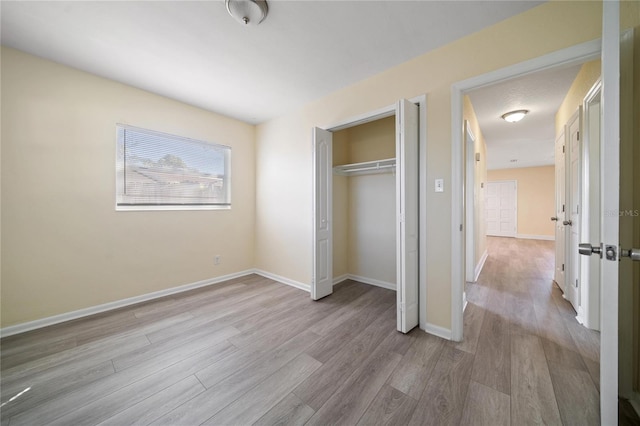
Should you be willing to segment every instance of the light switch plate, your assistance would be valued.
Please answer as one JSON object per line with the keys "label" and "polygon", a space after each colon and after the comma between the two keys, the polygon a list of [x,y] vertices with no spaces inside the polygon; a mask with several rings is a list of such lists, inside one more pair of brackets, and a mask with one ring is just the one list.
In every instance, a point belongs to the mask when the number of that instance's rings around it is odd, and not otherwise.
{"label": "light switch plate", "polygon": [[444,179],[443,179],[439,178],[441,179],[435,179],[435,192],[444,192]]}

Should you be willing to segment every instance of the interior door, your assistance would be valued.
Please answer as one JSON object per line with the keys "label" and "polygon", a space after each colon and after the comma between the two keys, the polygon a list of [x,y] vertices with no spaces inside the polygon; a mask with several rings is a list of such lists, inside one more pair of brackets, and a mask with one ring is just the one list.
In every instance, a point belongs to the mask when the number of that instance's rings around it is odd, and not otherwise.
{"label": "interior door", "polygon": [[331,294],[333,290],[333,258],[332,215],[332,133],[319,128],[314,128],[313,141],[313,161],[315,181],[313,198],[314,208],[314,233],[313,274],[311,286],[311,299],[317,300]]}
{"label": "interior door", "polygon": [[565,285],[565,297],[573,306],[577,313],[580,309],[580,261],[578,252],[578,248],[580,233],[580,184],[581,180],[580,169],[580,148],[581,108],[576,112],[568,122],[566,127],[568,135],[568,153],[567,158],[568,162],[567,179],[568,184],[567,205],[567,213],[568,219],[563,223],[567,226],[566,231],[568,242],[567,264],[568,266],[568,279]]}
{"label": "interior door", "polygon": [[515,237],[516,233],[516,181],[496,181],[487,183],[486,211],[487,225],[487,235],[507,237]]}
{"label": "interior door", "polygon": [[556,212],[555,216],[551,218],[555,223],[555,281],[562,291],[565,292],[565,256],[566,252],[565,241],[565,229],[563,223],[565,219],[565,158],[565,132],[564,127],[555,143],[555,198]]}
{"label": "interior door", "polygon": [[602,112],[601,163],[601,186],[600,190],[601,238],[604,253],[601,262],[601,283],[602,287],[601,314],[602,315],[600,373],[601,409],[601,424],[617,424],[618,420],[618,287],[618,259],[607,255],[608,247],[619,247],[619,214],[606,214],[613,209],[617,209],[619,205],[620,135],[620,29],[619,19],[620,6],[618,1],[604,1],[603,5],[602,48],[602,89],[601,100]]}
{"label": "interior door", "polygon": [[418,189],[419,183],[418,148],[419,110],[417,105],[403,99],[398,102],[396,109],[396,197],[397,233],[397,330],[406,333],[418,325],[419,320],[418,297]]}

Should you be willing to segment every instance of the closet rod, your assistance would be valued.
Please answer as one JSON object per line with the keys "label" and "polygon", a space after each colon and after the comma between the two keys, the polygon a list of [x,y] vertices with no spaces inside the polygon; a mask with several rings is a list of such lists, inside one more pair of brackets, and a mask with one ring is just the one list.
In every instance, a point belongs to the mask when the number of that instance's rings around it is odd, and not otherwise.
{"label": "closet rod", "polygon": [[394,165],[376,165],[378,166],[373,166],[357,168],[353,168],[345,169],[344,172],[356,172],[360,171],[377,170],[390,168],[394,168],[396,166]]}

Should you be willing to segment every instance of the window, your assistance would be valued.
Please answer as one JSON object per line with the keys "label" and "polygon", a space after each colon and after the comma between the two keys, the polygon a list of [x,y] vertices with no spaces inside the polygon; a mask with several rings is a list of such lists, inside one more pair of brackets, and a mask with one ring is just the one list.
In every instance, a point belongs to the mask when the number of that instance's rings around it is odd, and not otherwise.
{"label": "window", "polygon": [[117,125],[116,186],[116,210],[169,210],[230,209],[230,147],[123,125]]}

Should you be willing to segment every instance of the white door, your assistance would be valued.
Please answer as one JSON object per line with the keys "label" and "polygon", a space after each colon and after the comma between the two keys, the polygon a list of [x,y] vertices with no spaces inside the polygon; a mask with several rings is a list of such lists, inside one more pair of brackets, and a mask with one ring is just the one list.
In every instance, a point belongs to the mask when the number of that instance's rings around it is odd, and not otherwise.
{"label": "white door", "polygon": [[419,112],[418,106],[404,99],[398,102],[396,109],[396,196],[397,232],[397,330],[406,333],[418,325],[419,318],[418,299],[418,199],[419,172],[418,167],[418,146]]}
{"label": "white door", "polygon": [[563,223],[565,219],[565,146],[565,132],[564,128],[555,143],[555,198],[556,212],[555,216],[551,218],[555,223],[555,273],[554,277],[556,282],[562,291],[565,292],[565,256],[566,252],[565,241],[565,229]]}
{"label": "white door", "polygon": [[568,122],[566,127],[568,143],[568,147],[567,161],[568,159],[567,174],[568,191],[567,198],[567,213],[568,219],[564,222],[568,241],[567,266],[568,264],[568,279],[565,283],[565,297],[572,305],[577,313],[580,311],[579,300],[580,302],[580,262],[578,248],[580,233],[580,184],[581,180],[580,159],[580,143],[581,115],[581,107],[577,112],[572,116]]}
{"label": "white door", "polygon": [[332,133],[319,128],[314,128],[313,138],[314,196],[314,229],[313,275],[311,286],[311,299],[317,300],[331,294],[333,290],[333,258],[332,215]]}
{"label": "white door", "polygon": [[[602,74],[602,85],[601,104],[602,108],[601,167],[600,207],[601,221],[601,241],[603,252],[601,263],[601,313],[602,319],[600,364],[601,424],[617,424],[618,420],[618,286],[618,258],[607,259],[607,253],[609,247],[617,249],[619,242],[619,215],[607,213],[619,207],[620,133],[620,32],[619,18],[620,8],[618,1],[607,1],[603,3]],[[600,242],[591,241],[596,245]]]}
{"label": "white door", "polygon": [[507,237],[515,237],[516,233],[516,215],[517,185],[515,181],[496,181],[494,182],[487,182],[486,209],[487,231],[487,235]]}

